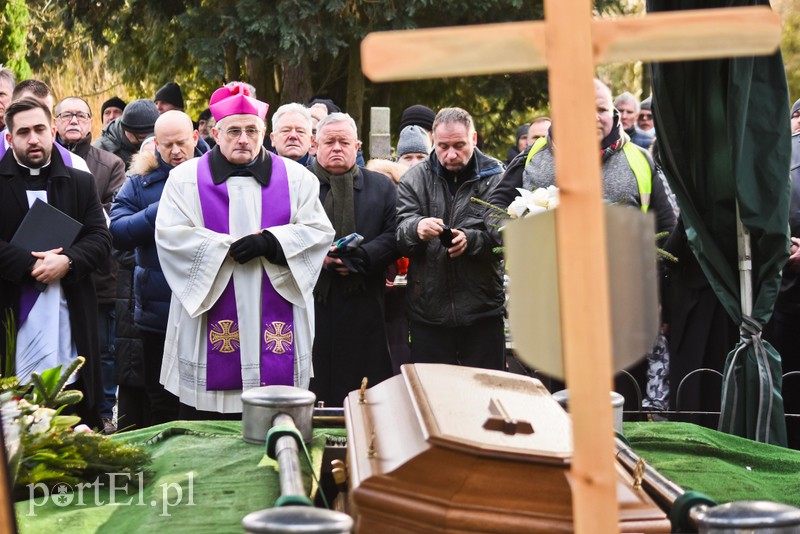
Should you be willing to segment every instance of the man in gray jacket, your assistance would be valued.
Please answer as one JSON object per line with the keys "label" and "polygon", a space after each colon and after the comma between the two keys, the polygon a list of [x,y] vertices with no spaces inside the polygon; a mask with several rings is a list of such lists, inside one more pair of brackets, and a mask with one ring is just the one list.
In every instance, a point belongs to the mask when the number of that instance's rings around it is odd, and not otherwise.
{"label": "man in gray jacket", "polygon": [[418,362],[458,364],[493,369],[505,369],[501,256],[492,252],[493,245],[482,218],[484,206],[469,200],[474,197],[486,200],[503,173],[503,164],[476,149],[477,136],[471,116],[461,108],[445,108],[438,112],[433,124],[433,153],[423,162],[408,171],[399,185],[397,240],[401,253],[409,258],[408,288],[406,292],[411,344],[411,361]]}

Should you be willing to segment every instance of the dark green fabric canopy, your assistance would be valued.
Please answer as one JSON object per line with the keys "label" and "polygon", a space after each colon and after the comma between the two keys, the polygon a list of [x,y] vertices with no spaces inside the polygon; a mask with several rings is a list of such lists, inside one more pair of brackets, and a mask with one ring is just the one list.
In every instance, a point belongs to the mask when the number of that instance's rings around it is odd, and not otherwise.
{"label": "dark green fabric canopy", "polygon": [[[653,104],[659,152],[667,178],[678,200],[689,243],[720,302],[736,324],[740,325],[740,342],[726,357],[720,430],[767,443],[786,445],[786,434],[781,387],[781,357],[771,345],[761,339],[761,328],[770,319],[780,284],[782,268],[788,256],[789,167],[790,155],[789,100],[782,58],[779,51],[772,56],[652,64]],[[752,264],[752,313],[742,314],[737,251],[737,201],[742,222],[751,234]],[[767,0],[647,0],[648,12],[770,4]]]}

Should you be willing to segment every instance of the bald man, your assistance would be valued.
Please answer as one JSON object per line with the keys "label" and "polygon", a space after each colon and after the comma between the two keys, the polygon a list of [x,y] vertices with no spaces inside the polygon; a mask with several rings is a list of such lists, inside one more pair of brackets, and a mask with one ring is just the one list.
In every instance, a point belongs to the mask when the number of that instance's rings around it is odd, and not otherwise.
{"label": "bald man", "polygon": [[[116,249],[136,251],[136,263],[134,275],[134,291],[136,298],[134,321],[143,341],[146,394],[138,388],[120,385],[118,422],[120,427],[139,427],[166,422],[177,419],[178,409],[178,398],[166,391],[159,382],[171,293],[159,263],[154,238],[156,217],[163,188],[171,170],[184,162],[201,155],[197,148],[199,134],[193,127],[190,117],[181,111],[171,110],[159,116],[155,123],[155,152],[138,152],[132,159],[129,178],[119,193],[111,211],[111,231]],[[141,408],[149,403],[149,411]]]}

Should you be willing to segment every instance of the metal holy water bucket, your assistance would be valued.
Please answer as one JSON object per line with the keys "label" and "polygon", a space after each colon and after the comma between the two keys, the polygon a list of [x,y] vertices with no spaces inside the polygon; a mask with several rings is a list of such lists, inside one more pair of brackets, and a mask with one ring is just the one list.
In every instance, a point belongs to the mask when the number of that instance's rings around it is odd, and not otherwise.
{"label": "metal holy water bucket", "polygon": [[699,534],[800,534],[800,509],[784,504],[765,501],[741,501],[724,504],[692,513],[692,517],[697,523]]}
{"label": "metal holy water bucket", "polygon": [[310,442],[312,438],[312,422],[314,405],[316,398],[315,394],[307,390],[290,386],[275,386],[255,387],[242,393],[243,413],[243,438],[247,443],[265,444],[267,433],[272,426],[273,419],[277,414],[282,413],[290,415],[306,443]]}
{"label": "metal holy water bucket", "polygon": [[347,534],[351,532],[353,527],[353,521],[351,517],[343,513],[331,510],[302,506],[285,506],[260,511],[249,514],[243,520],[243,528],[247,534]]}
{"label": "metal holy water bucket", "polygon": [[[613,410],[614,424],[614,428],[617,433],[622,434],[623,413],[624,397],[618,393],[614,392],[610,392],[610,396]],[[553,393],[552,396],[566,411],[570,411],[568,409],[569,389],[566,389]]]}

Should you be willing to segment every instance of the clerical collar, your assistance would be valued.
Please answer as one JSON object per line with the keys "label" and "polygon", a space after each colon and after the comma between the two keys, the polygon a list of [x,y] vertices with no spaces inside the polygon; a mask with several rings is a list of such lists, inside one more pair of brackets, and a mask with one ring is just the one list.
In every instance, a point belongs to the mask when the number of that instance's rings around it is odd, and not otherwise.
{"label": "clerical collar", "polygon": [[231,176],[252,175],[262,186],[268,186],[271,174],[272,161],[268,152],[262,147],[260,152],[253,162],[247,165],[235,165],[229,162],[222,154],[217,144],[209,153],[209,163],[213,181],[216,186],[226,181]]}
{"label": "clerical collar", "polygon": [[42,169],[48,167],[51,162],[50,158],[45,164],[38,168],[32,168],[27,166],[23,164],[16,158],[16,154],[14,154],[15,159],[18,165],[23,168],[28,170],[30,176],[40,176]]}

